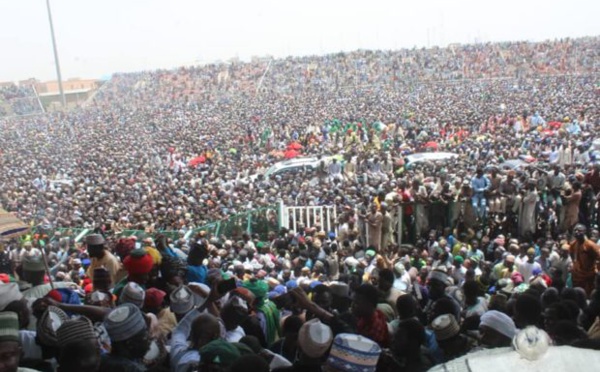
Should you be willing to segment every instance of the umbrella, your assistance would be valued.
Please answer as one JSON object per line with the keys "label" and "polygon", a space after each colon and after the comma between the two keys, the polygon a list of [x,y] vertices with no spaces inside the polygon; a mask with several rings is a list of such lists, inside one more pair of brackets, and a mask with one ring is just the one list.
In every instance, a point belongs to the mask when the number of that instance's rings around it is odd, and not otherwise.
{"label": "umbrella", "polygon": [[293,142],[289,144],[287,148],[289,150],[300,150],[304,147],[299,143],[297,142]]}
{"label": "umbrella", "polygon": [[552,121],[548,123],[548,127],[554,129],[559,129],[561,128],[563,123],[555,121]]}
{"label": "umbrella", "polygon": [[9,239],[21,236],[27,233],[30,227],[28,226],[12,214],[0,208],[0,238],[5,239]]}
{"label": "umbrella", "polygon": [[424,146],[426,148],[431,148],[435,150],[439,149],[438,148],[438,143],[431,141],[427,142]]}
{"label": "umbrella", "polygon": [[199,156],[192,159],[188,162],[188,165],[191,167],[195,167],[200,164],[202,164],[206,162],[206,157],[204,156]]}
{"label": "umbrella", "polygon": [[291,159],[296,157],[301,154],[297,151],[290,149],[284,152],[284,158],[289,159]]}

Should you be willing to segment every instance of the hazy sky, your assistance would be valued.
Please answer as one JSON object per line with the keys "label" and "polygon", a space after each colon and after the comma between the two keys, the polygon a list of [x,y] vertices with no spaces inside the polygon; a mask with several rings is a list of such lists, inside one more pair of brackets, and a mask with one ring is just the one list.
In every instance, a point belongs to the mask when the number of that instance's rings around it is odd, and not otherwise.
{"label": "hazy sky", "polygon": [[[539,40],[600,34],[600,0],[505,0],[501,1],[461,0],[369,1],[339,0],[119,0],[52,0],[51,2],[63,78],[77,77],[96,78],[115,72],[172,67],[235,57],[245,59],[253,55],[272,55],[276,56],[316,54],[359,49],[395,49],[405,47],[443,45],[458,42],[518,40]],[[45,0],[0,0],[0,81],[23,79],[33,77],[45,80],[56,78]]]}

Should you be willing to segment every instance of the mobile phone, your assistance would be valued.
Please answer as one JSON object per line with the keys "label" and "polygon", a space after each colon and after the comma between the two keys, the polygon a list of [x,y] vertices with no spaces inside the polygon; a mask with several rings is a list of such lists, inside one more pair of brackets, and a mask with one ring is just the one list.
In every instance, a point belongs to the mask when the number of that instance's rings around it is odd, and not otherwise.
{"label": "mobile phone", "polygon": [[231,278],[227,280],[223,280],[218,283],[217,286],[218,293],[223,294],[224,294],[235,289],[236,289],[237,286],[235,278]]}

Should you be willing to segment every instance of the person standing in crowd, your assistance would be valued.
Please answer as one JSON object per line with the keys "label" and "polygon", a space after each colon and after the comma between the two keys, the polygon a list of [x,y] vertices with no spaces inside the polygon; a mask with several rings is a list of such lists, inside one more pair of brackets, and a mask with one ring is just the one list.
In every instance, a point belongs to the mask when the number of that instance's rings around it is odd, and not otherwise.
{"label": "person standing in crowd", "polygon": [[522,236],[529,234],[533,234],[536,230],[536,208],[538,200],[538,194],[536,190],[535,184],[533,182],[529,182],[525,191],[525,193],[522,199],[522,205],[521,214],[519,220],[519,231]]}
{"label": "person standing in crowd", "polygon": [[358,333],[376,342],[383,347],[388,347],[390,343],[390,338],[385,315],[381,311],[377,309],[378,297],[377,289],[371,285],[364,284],[355,290],[355,297],[352,310],[357,319],[357,327]]}
{"label": "person standing in crowd", "polygon": [[575,239],[570,245],[570,254],[573,261],[572,268],[572,278],[574,286],[583,288],[587,294],[589,296],[594,288],[594,279],[596,271],[596,263],[599,258],[600,260],[600,247],[586,237],[587,228],[583,225],[579,224],[574,227],[574,235]]}
{"label": "person standing in crowd", "polygon": [[109,272],[111,283],[117,283],[118,275],[121,269],[121,265],[117,259],[112,253],[105,249],[105,241],[103,236],[99,234],[91,234],[86,237],[86,242],[89,255],[91,259],[91,263],[87,271],[87,276],[93,280],[94,276],[94,271],[96,268],[103,267]]}
{"label": "person standing in crowd", "polygon": [[471,187],[473,190],[473,194],[471,199],[473,208],[476,212],[478,220],[481,222],[486,216],[487,200],[485,194],[489,189],[491,185],[490,181],[483,173],[483,169],[479,168],[476,170],[476,174],[471,181]]}
{"label": "person standing in crowd", "polygon": [[88,371],[92,372],[99,371],[101,358],[101,352],[96,334],[92,324],[87,318],[83,317],[77,319],[67,320],[56,330],[57,340],[59,347],[59,353],[57,359],[59,365],[58,372],[65,372]]}
{"label": "person standing in crowd", "polygon": [[564,219],[561,227],[562,231],[566,231],[571,229],[579,220],[579,213],[580,205],[582,197],[581,187],[582,187],[580,182],[577,181],[572,184],[572,190],[570,194],[564,197],[565,201],[564,206],[565,213],[564,214]]}
{"label": "person standing in crowd", "polygon": [[375,247],[378,252],[381,248],[382,234],[383,216],[381,212],[377,210],[377,205],[372,204],[370,208],[370,212],[367,214],[366,219],[367,226],[368,242],[367,241],[368,246]]}
{"label": "person standing in crowd", "polygon": [[382,201],[380,209],[380,213],[382,214],[381,237],[381,242],[380,246],[381,252],[386,253],[388,252],[390,244],[392,244],[394,240],[393,233],[394,233],[393,224],[393,218],[388,208],[388,204]]}

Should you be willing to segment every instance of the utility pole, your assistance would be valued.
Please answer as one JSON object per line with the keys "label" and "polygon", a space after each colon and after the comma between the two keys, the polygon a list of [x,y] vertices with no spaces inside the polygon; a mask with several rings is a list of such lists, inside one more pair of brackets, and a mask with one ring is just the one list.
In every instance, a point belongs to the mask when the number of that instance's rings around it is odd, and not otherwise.
{"label": "utility pole", "polygon": [[52,17],[50,4],[50,0],[46,0],[47,10],[49,22],[52,41],[57,77],[61,99],[63,109],[67,109],[66,99],[63,88],[61,72],[60,67],[57,47],[55,37]]}

